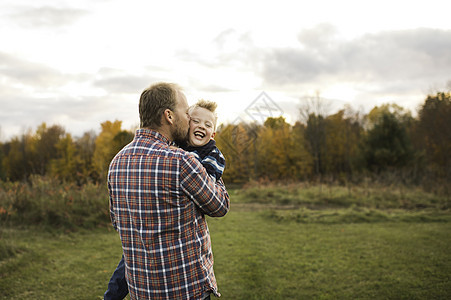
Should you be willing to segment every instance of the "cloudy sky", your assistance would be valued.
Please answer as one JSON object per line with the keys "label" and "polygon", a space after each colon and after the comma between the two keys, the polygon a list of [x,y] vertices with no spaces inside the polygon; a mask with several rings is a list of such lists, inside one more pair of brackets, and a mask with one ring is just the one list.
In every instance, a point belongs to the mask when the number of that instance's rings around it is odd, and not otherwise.
{"label": "cloudy sky", "polygon": [[77,137],[88,130],[100,131],[100,122],[122,120],[124,129],[131,129],[139,123],[137,108],[140,92],[155,81],[172,81],[182,86],[191,104],[201,97],[219,102],[220,122],[234,122],[263,93],[276,104],[288,121],[295,122],[302,99],[316,95],[325,100],[332,113],[348,104],[356,110],[367,112],[376,105],[395,102],[414,113],[428,93],[451,87],[451,4],[441,0],[414,1],[392,0],[367,1],[329,0],[301,1],[234,1],[66,0],[0,0],[0,140],[5,141],[45,122],[49,125],[58,124]]}

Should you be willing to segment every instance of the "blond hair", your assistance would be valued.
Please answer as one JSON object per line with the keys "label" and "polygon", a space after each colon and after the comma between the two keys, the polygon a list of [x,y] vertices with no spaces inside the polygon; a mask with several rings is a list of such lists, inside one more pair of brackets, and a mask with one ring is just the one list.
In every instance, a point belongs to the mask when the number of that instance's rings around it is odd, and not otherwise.
{"label": "blond hair", "polygon": [[213,113],[215,119],[214,120],[215,124],[214,125],[215,130],[218,117],[216,112],[217,104],[216,102],[211,101],[203,99],[200,99],[193,105],[189,108],[189,115],[195,108],[199,108],[198,107],[206,109]]}

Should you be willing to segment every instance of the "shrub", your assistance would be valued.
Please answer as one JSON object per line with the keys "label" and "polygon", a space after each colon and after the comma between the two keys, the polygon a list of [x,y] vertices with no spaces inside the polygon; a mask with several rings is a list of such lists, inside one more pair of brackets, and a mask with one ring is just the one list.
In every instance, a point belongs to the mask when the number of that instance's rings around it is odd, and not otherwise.
{"label": "shrub", "polygon": [[39,176],[31,176],[30,183],[18,182],[0,182],[0,222],[4,224],[19,225],[42,225],[54,228],[67,228],[72,229],[78,227],[90,228],[95,226],[107,224],[109,221],[107,186],[89,183],[82,186],[78,186],[73,183],[64,183],[51,178]]}
{"label": "shrub", "polygon": [[324,184],[310,185],[306,183],[279,184],[275,183],[268,183],[262,184],[255,182],[248,184],[242,188],[237,190],[232,190],[230,194],[233,202],[238,203],[253,203],[279,205],[287,205],[322,209],[329,208],[339,208],[362,207],[377,209],[397,209],[418,210],[429,209],[446,211],[450,209],[450,202],[447,196],[434,194],[423,190],[419,187],[405,186],[400,184],[396,185],[383,185],[376,183],[361,185],[350,185],[346,187],[330,184]]}

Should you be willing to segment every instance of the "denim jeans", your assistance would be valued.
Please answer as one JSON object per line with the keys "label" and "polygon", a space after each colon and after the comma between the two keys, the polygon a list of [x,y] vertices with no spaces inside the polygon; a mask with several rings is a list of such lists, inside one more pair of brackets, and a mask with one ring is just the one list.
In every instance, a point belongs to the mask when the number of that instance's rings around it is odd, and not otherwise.
{"label": "denim jeans", "polygon": [[[125,277],[125,266],[124,257],[122,254],[122,257],[108,284],[108,288],[104,295],[104,300],[123,300],[127,296],[128,292],[128,286]],[[205,293],[201,296],[203,300],[211,300],[210,293]]]}
{"label": "denim jeans", "polygon": [[120,300],[124,299],[127,295],[129,291],[128,290],[128,286],[125,277],[125,267],[124,258],[122,254],[122,257],[108,284],[108,288],[104,295],[104,300]]}

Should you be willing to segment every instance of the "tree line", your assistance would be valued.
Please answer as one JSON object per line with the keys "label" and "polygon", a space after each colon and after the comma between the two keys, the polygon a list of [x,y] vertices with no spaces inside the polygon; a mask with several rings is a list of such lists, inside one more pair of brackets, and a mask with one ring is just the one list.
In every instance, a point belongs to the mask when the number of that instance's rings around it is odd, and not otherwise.
{"label": "tree line", "polygon": [[[264,124],[250,123],[228,124],[222,125],[217,129],[216,142],[226,158],[226,169],[223,176],[225,183],[245,183],[253,180],[338,182],[342,184],[357,183],[368,177],[383,182],[422,185],[432,190],[436,189],[449,195],[451,168],[450,162],[451,144],[451,92],[438,92],[427,97],[415,117],[403,108],[395,104],[387,104],[375,107],[365,116],[347,107],[333,114],[325,114],[317,100],[300,108],[300,120],[291,126],[283,117],[267,118]],[[115,154],[134,137],[134,132],[122,129],[122,121],[107,121],[102,123],[100,133],[88,132],[75,138],[59,125],[48,126],[43,122],[34,133],[30,131],[0,144],[0,179],[4,181],[23,181],[34,175],[50,176],[65,182],[74,182],[80,185],[87,183],[104,183],[109,163]]]}

